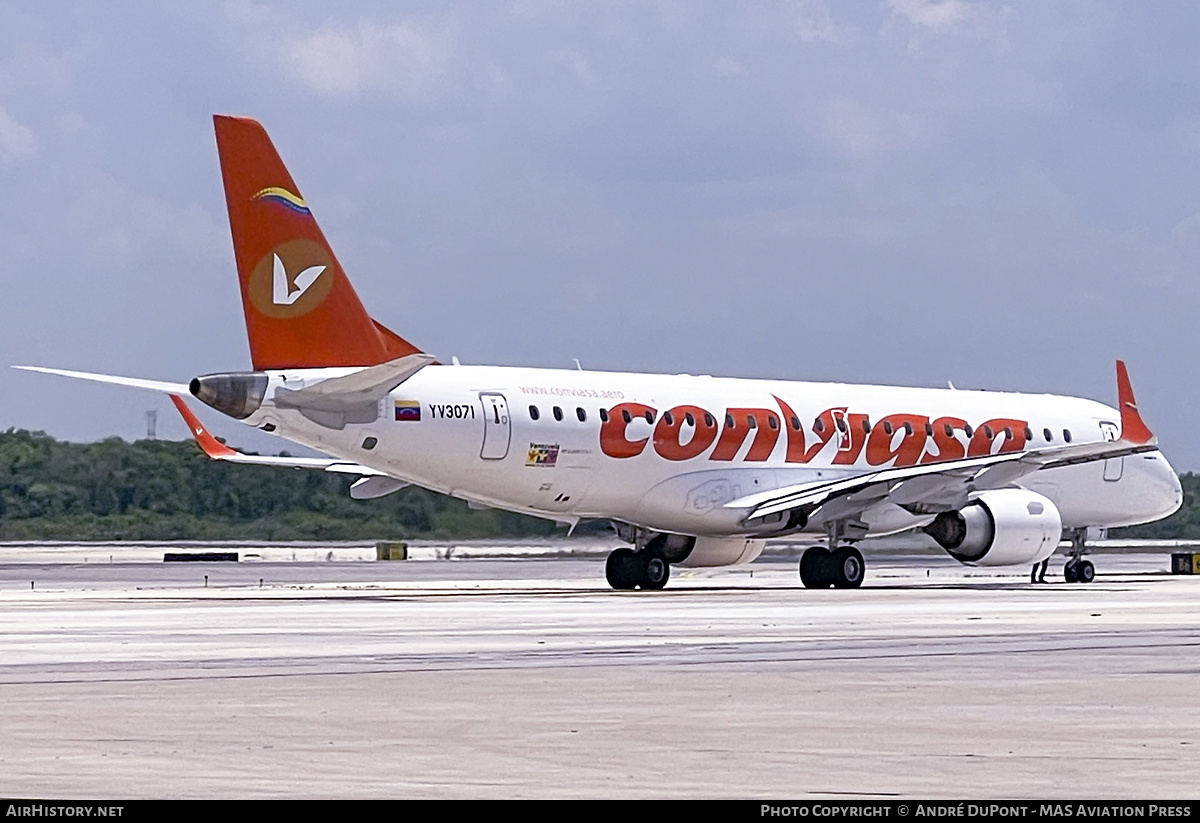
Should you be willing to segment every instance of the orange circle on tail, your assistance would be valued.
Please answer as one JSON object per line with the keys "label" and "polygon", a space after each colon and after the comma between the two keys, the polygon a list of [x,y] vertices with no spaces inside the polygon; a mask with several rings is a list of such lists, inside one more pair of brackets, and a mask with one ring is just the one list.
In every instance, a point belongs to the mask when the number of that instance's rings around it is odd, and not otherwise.
{"label": "orange circle on tail", "polygon": [[316,309],[324,300],[332,289],[335,272],[333,261],[322,245],[309,240],[297,239],[279,244],[258,261],[248,279],[247,294],[252,305],[262,314],[276,319],[290,319],[304,315]]}

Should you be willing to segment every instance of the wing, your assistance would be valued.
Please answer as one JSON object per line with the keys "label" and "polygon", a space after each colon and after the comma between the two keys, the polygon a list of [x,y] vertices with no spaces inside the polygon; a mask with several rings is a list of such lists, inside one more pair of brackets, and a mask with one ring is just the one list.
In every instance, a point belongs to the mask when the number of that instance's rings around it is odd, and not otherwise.
{"label": "wing", "polygon": [[1023,476],[1042,470],[1126,456],[1157,450],[1157,439],[1141,419],[1124,363],[1118,360],[1116,365],[1121,431],[1117,440],[1065,445],[975,457],[901,468],[888,468],[848,478],[795,485],[743,497],[725,504],[726,508],[747,509],[743,523],[750,527],[775,523],[785,516],[791,521],[820,519],[826,521],[854,517],[876,503],[886,500],[916,512],[928,512],[959,507],[966,503],[969,492],[1005,487]]}

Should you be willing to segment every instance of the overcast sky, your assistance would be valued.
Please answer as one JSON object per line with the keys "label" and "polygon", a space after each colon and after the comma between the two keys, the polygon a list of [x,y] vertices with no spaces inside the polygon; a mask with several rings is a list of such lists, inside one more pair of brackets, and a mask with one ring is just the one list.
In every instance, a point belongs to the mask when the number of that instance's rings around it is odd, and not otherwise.
{"label": "overcast sky", "polygon": [[[371,314],[429,352],[474,363],[588,368],[1000,389],[1082,395],[1114,404],[1113,358],[1127,359],[1143,414],[1179,470],[1200,470],[1200,345],[1200,3],[877,0],[858,2],[525,2],[484,3],[361,2],[0,3],[0,360],[183,381],[198,373],[249,368],[211,121],[214,112],[250,115],[264,123]],[[159,409],[160,436],[185,436],[169,405],[156,395],[7,370],[0,374],[0,428],[37,428],[70,440],[143,436],[146,410]],[[211,411],[203,419],[237,444],[265,447]]]}

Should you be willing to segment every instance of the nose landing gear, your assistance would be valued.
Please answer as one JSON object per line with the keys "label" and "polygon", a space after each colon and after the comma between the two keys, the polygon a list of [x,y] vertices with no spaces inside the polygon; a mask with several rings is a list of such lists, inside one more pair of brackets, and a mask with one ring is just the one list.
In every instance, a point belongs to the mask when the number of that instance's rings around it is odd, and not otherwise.
{"label": "nose landing gear", "polygon": [[1093,563],[1082,558],[1087,550],[1085,542],[1087,532],[1086,528],[1075,528],[1066,532],[1065,536],[1070,540],[1071,546],[1069,558],[1064,566],[1064,577],[1067,583],[1089,583],[1093,581],[1096,573]]}
{"label": "nose landing gear", "polygon": [[1067,583],[1089,583],[1093,581],[1095,576],[1095,567],[1091,561],[1073,558],[1068,560],[1064,567],[1064,576]]}

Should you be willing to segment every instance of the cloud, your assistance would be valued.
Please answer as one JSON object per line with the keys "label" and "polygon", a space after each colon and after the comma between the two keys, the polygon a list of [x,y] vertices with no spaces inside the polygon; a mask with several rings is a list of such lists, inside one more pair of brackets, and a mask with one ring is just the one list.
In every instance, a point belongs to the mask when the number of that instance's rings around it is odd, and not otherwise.
{"label": "cloud", "polygon": [[580,53],[570,50],[556,50],[550,55],[553,60],[561,65],[565,66],[578,82],[584,85],[595,85],[596,77],[588,60]]}
{"label": "cloud", "polygon": [[728,77],[742,76],[746,74],[745,68],[739,62],[727,57],[721,57],[714,63],[714,69],[719,76]]}
{"label": "cloud", "polygon": [[915,25],[921,26],[937,31],[945,31],[952,30],[969,20],[976,10],[962,0],[887,0],[895,15],[902,16]]}
{"label": "cloud", "polygon": [[74,76],[71,57],[64,53],[58,53],[27,43],[15,47],[5,58],[0,66],[0,90],[7,92],[23,89],[35,89],[47,95],[57,95],[69,88]]}
{"label": "cloud", "polygon": [[156,257],[177,258],[181,256],[211,261],[224,259],[228,245],[226,230],[199,204],[172,201],[134,191],[125,183],[106,173],[95,171],[87,174],[78,181],[74,195],[61,214],[72,228],[75,252],[95,270],[120,270]]}
{"label": "cloud", "polygon": [[803,43],[823,42],[842,45],[852,39],[853,33],[852,29],[835,25],[824,0],[797,0],[795,8],[795,22],[797,34]]}
{"label": "cloud", "polygon": [[0,105],[0,163],[10,163],[36,154],[37,144],[33,131],[15,119]]}
{"label": "cloud", "polygon": [[886,0],[892,13],[884,28],[885,33],[900,23],[901,30],[907,29],[914,38],[908,44],[910,50],[919,49],[916,35],[952,36],[968,42],[985,43],[1002,52],[1009,47],[1009,25],[1016,18],[1012,7],[1006,4],[990,4],[972,3],[965,0]]}
{"label": "cloud", "polygon": [[427,97],[447,78],[450,61],[450,47],[447,37],[415,22],[379,23],[363,19],[348,27],[326,27],[290,38],[281,48],[280,57],[285,72],[320,94],[337,97],[352,97],[371,92],[391,92],[410,99]]}

